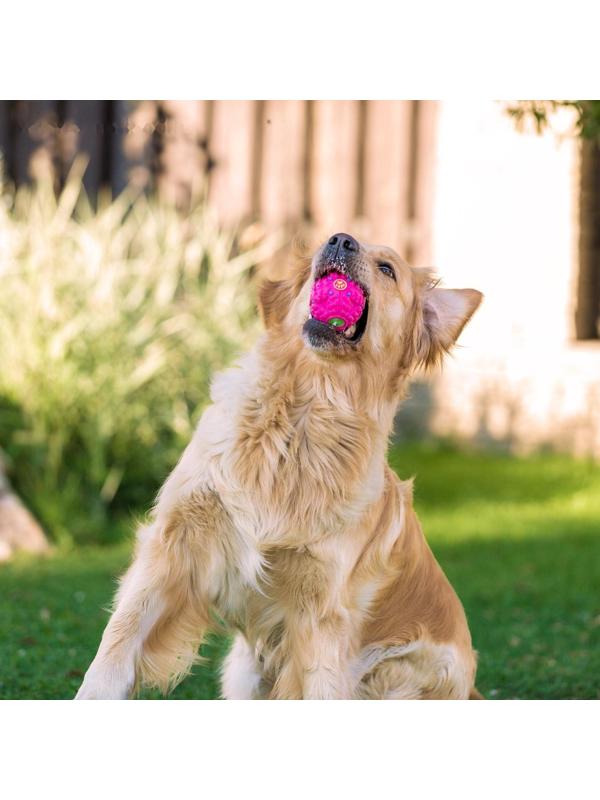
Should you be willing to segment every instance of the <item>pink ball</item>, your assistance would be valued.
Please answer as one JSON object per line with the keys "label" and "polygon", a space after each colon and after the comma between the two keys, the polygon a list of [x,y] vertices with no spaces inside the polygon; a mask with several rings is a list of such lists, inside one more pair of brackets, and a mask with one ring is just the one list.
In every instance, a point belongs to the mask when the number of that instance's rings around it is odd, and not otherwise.
{"label": "pink ball", "polygon": [[361,288],[353,281],[346,276],[338,272],[332,272],[314,283],[311,294],[310,307],[312,317],[342,332],[359,320],[365,305],[365,297]]}

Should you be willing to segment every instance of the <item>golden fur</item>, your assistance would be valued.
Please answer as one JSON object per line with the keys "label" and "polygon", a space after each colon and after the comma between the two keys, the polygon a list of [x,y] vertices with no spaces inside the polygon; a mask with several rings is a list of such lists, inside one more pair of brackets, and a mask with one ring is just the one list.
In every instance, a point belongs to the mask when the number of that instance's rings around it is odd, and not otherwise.
{"label": "golden fur", "polygon": [[[156,685],[167,691],[190,670],[205,632],[220,620],[237,634],[224,668],[223,694],[233,698],[474,698],[475,657],[463,608],[429,549],[412,506],[412,483],[400,481],[385,463],[387,440],[409,375],[419,365],[434,364],[450,348],[482,298],[475,290],[440,290],[427,273],[409,268],[392,249],[362,244],[350,267],[368,291],[368,322],[359,344],[340,342],[331,351],[312,346],[302,332],[308,316],[308,299],[317,266],[324,261],[324,247],[284,280],[263,286],[260,302],[267,331],[254,350],[213,382],[212,405],[206,410],[192,441],[160,492],[150,523],[139,531],[135,558],[124,578],[98,652],[77,695],[81,698],[125,698],[140,685]],[[382,260],[394,267],[395,281],[378,268]]]}

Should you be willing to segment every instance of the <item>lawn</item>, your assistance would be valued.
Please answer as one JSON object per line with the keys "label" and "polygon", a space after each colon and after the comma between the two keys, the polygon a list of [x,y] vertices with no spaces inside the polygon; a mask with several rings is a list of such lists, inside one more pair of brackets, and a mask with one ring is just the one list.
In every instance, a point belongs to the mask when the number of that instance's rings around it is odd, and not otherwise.
{"label": "lawn", "polygon": [[[391,449],[390,462],[402,477],[416,476],[415,501],[430,544],[465,605],[479,657],[478,687],[488,698],[600,698],[600,468],[592,463],[551,455],[519,459],[502,455],[463,453],[438,445],[402,445]],[[100,548],[82,548],[40,560],[24,559],[0,567],[0,698],[69,698],[74,694],[99,642],[117,577],[129,560],[128,544]],[[204,646],[205,662],[175,690],[172,698],[218,698],[218,667],[228,642],[214,637]],[[143,697],[159,697],[147,691]]]}

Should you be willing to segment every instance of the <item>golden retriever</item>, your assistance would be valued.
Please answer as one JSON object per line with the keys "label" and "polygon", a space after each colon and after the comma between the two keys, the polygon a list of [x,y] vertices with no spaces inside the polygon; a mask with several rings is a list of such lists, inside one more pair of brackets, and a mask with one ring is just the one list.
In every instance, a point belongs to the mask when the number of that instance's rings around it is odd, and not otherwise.
{"label": "golden retriever", "polygon": [[[410,375],[417,366],[436,363],[451,346],[483,298],[477,290],[439,288],[426,271],[410,268],[391,248],[364,244],[345,234],[336,234],[286,279],[262,286],[261,303],[266,332],[252,351],[212,383],[212,400],[183,456],[160,491],[149,524],[139,529],[135,557],[121,583],[112,615],[76,698],[128,698],[140,686],[157,686],[166,692],[188,673],[205,633],[219,617],[236,636],[221,675],[223,697],[234,699],[462,699],[479,697],[474,687],[476,660],[463,607],[428,547],[412,505],[412,482],[399,480],[386,463],[386,449],[396,410]],[[309,299],[313,282],[335,269],[350,278],[365,293],[365,308],[357,324],[343,334],[310,316]]]}

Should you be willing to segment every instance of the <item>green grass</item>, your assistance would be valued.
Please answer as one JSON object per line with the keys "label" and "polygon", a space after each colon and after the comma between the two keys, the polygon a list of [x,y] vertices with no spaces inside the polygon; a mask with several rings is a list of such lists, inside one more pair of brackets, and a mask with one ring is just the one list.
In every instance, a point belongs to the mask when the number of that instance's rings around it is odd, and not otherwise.
{"label": "green grass", "polygon": [[[417,475],[415,501],[431,546],[465,604],[479,658],[478,686],[486,696],[496,698],[600,698],[600,467],[553,454],[518,460],[507,456],[459,453],[439,445],[404,445],[391,451],[391,462],[402,477]],[[21,559],[0,569],[0,698],[67,698],[73,695],[96,648],[107,617],[106,611],[115,587],[115,578],[128,563],[129,547],[123,544],[108,548],[80,549],[41,560]],[[218,696],[217,669],[228,643],[215,637],[205,647],[206,662],[174,691],[174,698],[210,698]]]}

